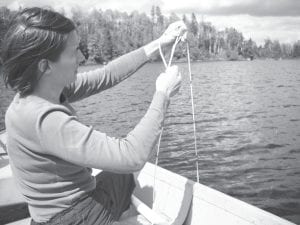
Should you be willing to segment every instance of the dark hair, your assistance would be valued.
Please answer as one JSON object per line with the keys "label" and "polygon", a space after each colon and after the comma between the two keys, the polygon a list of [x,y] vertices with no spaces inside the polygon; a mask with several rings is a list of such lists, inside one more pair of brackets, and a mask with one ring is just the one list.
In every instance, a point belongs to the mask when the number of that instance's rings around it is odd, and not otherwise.
{"label": "dark hair", "polygon": [[15,91],[19,92],[21,96],[26,96],[32,92],[38,80],[38,75],[37,71],[38,67],[38,62],[42,59],[48,59],[55,62],[59,57],[60,53],[64,50],[68,34],[76,28],[74,23],[69,19],[58,13],[50,10],[36,7],[32,8],[27,8],[18,13],[12,21],[2,43],[2,62],[3,66],[2,71],[4,80],[6,87],[9,86]]}

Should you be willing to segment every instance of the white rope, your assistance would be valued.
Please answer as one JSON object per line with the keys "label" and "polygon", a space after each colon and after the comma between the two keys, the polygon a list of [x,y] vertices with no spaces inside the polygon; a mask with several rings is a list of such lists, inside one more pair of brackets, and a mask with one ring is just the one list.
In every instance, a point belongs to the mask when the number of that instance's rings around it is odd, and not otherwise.
{"label": "white rope", "polygon": [[[189,72],[190,88],[191,99],[192,109],[193,126],[194,136],[194,144],[196,159],[196,174],[198,184],[199,182],[199,173],[198,154],[197,143],[196,130],[195,111],[194,103],[193,92],[192,77],[191,68],[190,55],[188,42],[186,42],[187,55],[188,67]],[[168,65],[167,65],[161,48],[161,44],[159,42],[159,49],[160,55],[164,64],[166,69],[171,66],[171,64],[175,50],[176,46],[180,41],[183,38],[178,36],[177,37],[173,46],[172,49]],[[159,139],[158,143],[158,147],[156,156],[155,167],[155,174],[154,179],[155,179],[156,173],[156,168],[158,164],[159,149],[160,147],[161,138],[163,130],[163,128],[162,128]],[[153,201],[154,199],[155,195],[153,193]],[[154,180],[154,185],[155,183],[155,181]]]}
{"label": "white rope", "polygon": [[179,42],[181,38],[178,36],[177,36],[174,44],[172,48],[172,49],[169,61],[168,67],[172,66],[171,65],[172,59],[175,52],[176,47]]}
{"label": "white rope", "polygon": [[186,43],[187,52],[188,66],[189,71],[190,85],[190,91],[191,95],[192,111],[193,120],[194,138],[194,143],[196,159],[196,165],[197,179],[198,184],[199,182],[199,173],[198,156],[197,144],[196,131],[195,113],[194,107],[193,92],[192,79],[191,66],[190,59],[189,46],[187,41]]}
{"label": "white rope", "polygon": [[[197,181],[199,184],[199,174],[198,155],[197,145],[196,130],[195,113],[194,104],[193,93],[192,78],[191,67],[190,58],[189,47],[188,42],[186,42],[188,65],[190,84],[190,91],[191,95],[192,111],[193,120],[194,138],[194,143],[196,159],[196,163]],[[161,47],[161,43],[159,43],[159,49],[160,55],[166,69],[171,66],[172,61],[175,50],[177,45],[180,41],[183,38],[178,36],[177,37],[172,48],[171,54],[170,56],[169,63],[167,64],[162,51]],[[163,131],[164,128],[162,127],[159,138],[157,148],[155,163],[154,175],[153,190],[153,204],[155,200],[155,195],[156,175],[158,163],[158,159],[160,151],[160,147],[161,139]]]}
{"label": "white rope", "polygon": [[159,41],[159,50],[161,58],[164,64],[165,68],[169,67],[168,66],[164,57],[163,54],[161,47],[161,43]]}
{"label": "white rope", "polygon": [[[156,174],[158,163],[158,159],[160,151],[160,147],[161,139],[164,127],[162,127],[159,138],[157,148],[155,163],[154,175],[153,188],[153,204],[155,199],[155,194],[156,178]],[[161,47],[161,43],[159,41],[159,49],[160,55],[164,64],[164,65],[166,69],[171,66],[172,59],[175,51],[176,46],[179,42],[180,40],[179,36],[178,36],[175,41],[174,45],[173,45],[169,61],[169,63],[167,64],[162,51]]]}
{"label": "white rope", "polygon": [[157,150],[156,155],[155,164],[154,175],[153,190],[153,204],[154,202],[155,196],[155,192],[156,178],[156,174],[157,170],[158,160],[160,149],[161,137],[163,132],[163,128],[162,126],[162,130],[161,130],[158,142]]}

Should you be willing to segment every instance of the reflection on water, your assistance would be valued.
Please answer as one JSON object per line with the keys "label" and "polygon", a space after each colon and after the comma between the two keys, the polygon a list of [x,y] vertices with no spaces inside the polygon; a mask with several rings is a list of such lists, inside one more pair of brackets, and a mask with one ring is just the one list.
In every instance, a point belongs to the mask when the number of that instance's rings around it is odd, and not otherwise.
{"label": "reflection on water", "polygon": [[[200,171],[200,182],[214,188],[300,224],[300,137],[300,62],[295,60],[282,61],[219,62],[197,63],[192,64],[197,134],[199,155],[198,159]],[[151,101],[155,88],[155,80],[157,76],[163,69],[162,64],[148,64],[133,76],[117,86],[100,94],[91,97],[75,104],[80,119],[83,123],[94,126],[95,128],[112,136],[123,137],[135,126],[145,113]],[[159,159],[159,165],[196,181],[194,143],[189,84],[186,64],[178,64],[183,75],[183,85],[179,94],[172,99],[168,112],[161,144],[161,153]],[[3,126],[3,114],[8,103],[7,93],[1,88],[0,126]]]}

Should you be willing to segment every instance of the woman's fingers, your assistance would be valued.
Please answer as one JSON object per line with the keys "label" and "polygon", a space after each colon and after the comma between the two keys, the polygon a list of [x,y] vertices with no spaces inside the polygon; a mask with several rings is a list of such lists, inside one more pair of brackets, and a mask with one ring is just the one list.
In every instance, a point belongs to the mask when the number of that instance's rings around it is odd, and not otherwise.
{"label": "woman's fingers", "polygon": [[180,89],[182,80],[180,72],[178,76],[177,75],[177,80],[175,85],[174,86],[170,94],[170,97],[172,97],[178,93]]}
{"label": "woman's fingers", "polygon": [[178,22],[174,22],[173,24],[175,28],[174,28],[178,36],[179,35],[184,35],[184,34],[187,30],[187,28],[184,22],[182,21],[176,21]]}
{"label": "woman's fingers", "polygon": [[166,69],[165,73],[160,74],[156,81],[156,90],[159,91],[166,93],[169,97],[171,97],[175,95],[178,91],[181,85],[181,81],[182,79],[181,75],[178,71],[178,67],[176,66],[171,66]]}
{"label": "woman's fingers", "polygon": [[[160,40],[162,44],[170,44],[174,42],[177,36],[182,37],[186,36],[187,30],[187,28],[184,22],[182,21],[176,21],[168,26],[168,27],[164,33],[161,37]],[[182,38],[181,39],[182,41]]]}

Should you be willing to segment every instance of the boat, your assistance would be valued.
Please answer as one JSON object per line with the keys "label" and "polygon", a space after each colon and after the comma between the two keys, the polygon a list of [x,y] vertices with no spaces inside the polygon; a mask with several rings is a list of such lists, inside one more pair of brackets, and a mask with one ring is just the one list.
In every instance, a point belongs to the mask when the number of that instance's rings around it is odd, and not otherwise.
{"label": "boat", "polygon": [[[184,225],[277,225],[295,225],[294,223],[232,197],[204,185],[197,183],[177,174],[147,162],[142,170],[134,174],[136,185],[132,199],[133,211],[118,224],[123,225],[147,224]],[[3,216],[3,212],[9,212],[13,214],[27,205],[15,186],[9,165],[8,158],[5,149],[6,140],[5,131],[0,134],[0,196],[0,216]],[[15,225],[21,225],[30,224],[30,219],[28,212],[26,216],[22,215],[15,218],[15,221],[11,221],[6,224]],[[93,175],[99,174],[100,170],[93,170]]]}

